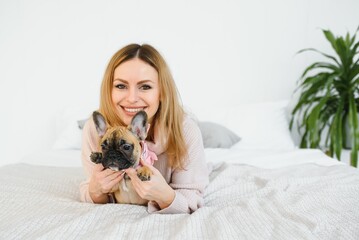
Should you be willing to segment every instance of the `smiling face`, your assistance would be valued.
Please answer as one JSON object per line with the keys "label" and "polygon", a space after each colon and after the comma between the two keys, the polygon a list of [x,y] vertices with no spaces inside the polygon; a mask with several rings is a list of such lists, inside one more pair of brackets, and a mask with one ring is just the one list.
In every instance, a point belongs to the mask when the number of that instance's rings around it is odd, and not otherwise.
{"label": "smiling face", "polygon": [[117,111],[117,114],[126,125],[130,124],[133,117],[138,111],[143,110],[147,113],[149,122],[151,122],[159,107],[160,101],[160,91],[159,86],[158,73],[155,68],[143,61],[137,58],[132,59],[122,63],[115,69],[114,74],[113,86],[111,96],[113,105]]}

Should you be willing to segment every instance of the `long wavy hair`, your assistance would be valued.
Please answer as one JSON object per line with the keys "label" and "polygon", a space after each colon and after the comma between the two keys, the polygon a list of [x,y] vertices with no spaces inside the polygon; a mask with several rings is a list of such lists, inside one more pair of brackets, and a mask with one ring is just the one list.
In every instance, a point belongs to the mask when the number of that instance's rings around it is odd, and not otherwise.
{"label": "long wavy hair", "polygon": [[104,116],[110,126],[123,126],[125,125],[117,114],[111,98],[112,94],[115,69],[122,63],[131,59],[138,58],[152,66],[158,72],[158,76],[160,92],[160,102],[159,107],[154,117],[146,140],[151,141],[160,141],[165,148],[168,158],[169,165],[174,168],[183,168],[185,155],[187,154],[187,148],[184,140],[183,127],[184,112],[174,80],[167,64],[162,56],[155,48],[150,45],[146,44],[141,45],[137,44],[129,44],[118,51],[113,55],[105,71],[101,87],[100,102],[100,106],[99,110]]}

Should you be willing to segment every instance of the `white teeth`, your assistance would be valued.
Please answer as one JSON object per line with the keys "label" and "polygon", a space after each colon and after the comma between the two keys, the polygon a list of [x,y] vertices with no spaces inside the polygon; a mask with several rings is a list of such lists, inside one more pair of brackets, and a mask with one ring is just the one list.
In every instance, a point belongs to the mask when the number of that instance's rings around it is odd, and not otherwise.
{"label": "white teeth", "polygon": [[124,107],[125,111],[132,112],[138,112],[144,109],[142,108],[125,108]]}

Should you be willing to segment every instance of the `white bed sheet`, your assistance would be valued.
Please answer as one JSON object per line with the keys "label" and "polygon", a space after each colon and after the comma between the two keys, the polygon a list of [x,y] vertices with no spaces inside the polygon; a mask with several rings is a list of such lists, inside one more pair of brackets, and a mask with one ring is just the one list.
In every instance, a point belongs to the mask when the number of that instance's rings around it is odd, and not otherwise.
{"label": "white bed sheet", "polygon": [[208,162],[214,164],[222,162],[237,164],[244,164],[261,168],[272,169],[309,163],[325,166],[339,165],[343,165],[345,164],[326,155],[321,151],[317,149],[304,149],[282,150],[268,150],[260,149],[262,150],[250,149],[238,149],[232,148],[230,149],[205,149],[206,158]]}
{"label": "white bed sheet", "polygon": [[[84,178],[83,172],[80,166],[71,166],[75,162],[79,163],[80,158],[79,151],[57,154],[53,152],[53,159],[50,154],[24,159],[32,164],[22,163],[0,167],[0,239],[188,239],[359,239],[359,171],[327,157],[318,150],[268,151],[240,151],[232,149],[206,149],[206,155],[213,168],[210,178],[210,183],[205,192],[205,207],[201,208],[191,215],[185,214],[169,215],[147,214],[146,207],[121,204],[107,204],[103,205],[83,203],[79,202],[79,184]],[[55,167],[57,162],[62,160],[70,162],[67,166]],[[46,165],[38,165],[44,161]]]}

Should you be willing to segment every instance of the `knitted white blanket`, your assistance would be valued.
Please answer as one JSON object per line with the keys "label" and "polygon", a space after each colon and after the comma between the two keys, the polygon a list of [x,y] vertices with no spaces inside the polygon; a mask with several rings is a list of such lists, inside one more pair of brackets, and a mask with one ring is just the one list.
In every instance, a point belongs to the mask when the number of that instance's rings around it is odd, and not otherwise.
{"label": "knitted white blanket", "polygon": [[113,204],[102,205],[79,202],[79,184],[84,177],[81,168],[50,167],[21,164],[0,167],[0,239],[173,239],[319,239],[359,239],[359,170],[344,165],[322,166],[310,163],[274,169],[267,169],[241,164],[224,163],[216,165],[210,176],[210,183],[205,193],[205,207],[201,208],[191,215],[185,214],[170,215],[148,214],[145,207],[140,206]]}

